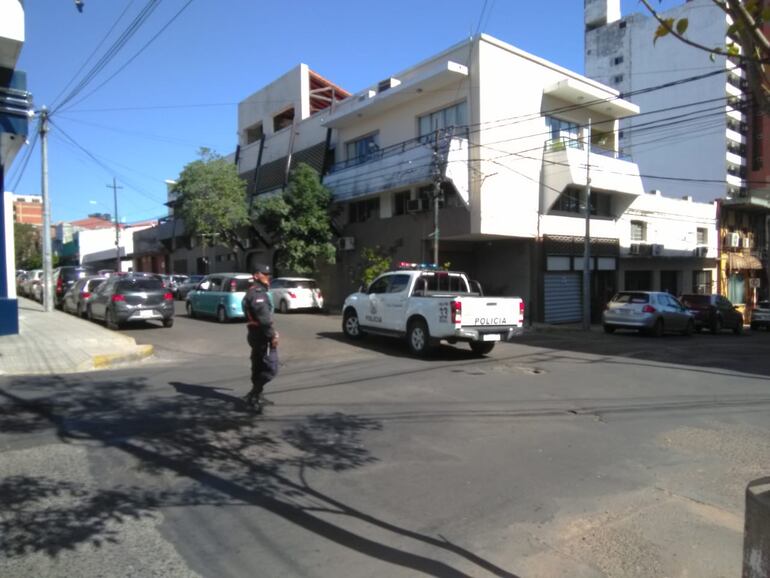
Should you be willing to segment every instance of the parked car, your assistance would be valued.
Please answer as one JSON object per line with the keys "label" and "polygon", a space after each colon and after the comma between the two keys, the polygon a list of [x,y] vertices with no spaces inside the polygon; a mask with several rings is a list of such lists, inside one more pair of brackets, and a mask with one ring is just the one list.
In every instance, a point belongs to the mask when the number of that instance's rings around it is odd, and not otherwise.
{"label": "parked car", "polygon": [[724,329],[730,329],[736,334],[742,333],[744,323],[742,314],[737,310],[730,301],[721,295],[713,294],[702,295],[698,294],[685,294],[680,297],[680,301],[693,312],[696,332],[706,328],[715,334],[720,332]]}
{"label": "parked car", "polygon": [[62,300],[62,309],[67,312],[75,314],[80,317],[86,317],[87,305],[96,289],[108,278],[105,277],[93,276],[79,279],[72,286],[65,294]]}
{"label": "parked car", "polygon": [[175,297],[180,300],[185,300],[189,292],[193,289],[204,279],[205,275],[190,275],[187,280],[181,283],[177,286],[176,291]]}
{"label": "parked car", "polygon": [[30,273],[29,271],[19,271],[16,276],[16,289],[17,295],[23,296],[22,289],[22,285],[27,279]]}
{"label": "parked car", "polygon": [[275,308],[282,313],[287,313],[292,310],[303,309],[323,309],[324,300],[320,289],[319,289],[315,280],[307,278],[293,277],[280,277],[272,280],[270,287]]}
{"label": "parked car", "polygon": [[755,308],[751,310],[750,326],[752,330],[757,330],[761,328],[768,330],[770,330],[770,301],[760,301]]}
{"label": "parked car", "polygon": [[650,333],[656,336],[661,336],[666,332],[680,332],[686,335],[691,335],[695,328],[694,314],[673,296],[666,292],[638,291],[623,291],[616,294],[607,305],[603,313],[602,319],[604,331],[611,334],[617,329],[631,329]]}
{"label": "parked car", "polygon": [[160,280],[150,277],[127,275],[129,276],[112,276],[105,281],[96,289],[87,305],[87,317],[91,320],[103,320],[109,329],[118,329],[123,323],[152,320],[161,320],[164,327],[172,327],[174,320],[174,304],[172,294],[165,288]]}
{"label": "parked car", "polygon": [[28,272],[24,280],[21,285],[21,295],[29,298],[33,298],[34,288],[35,284],[39,284],[42,283],[44,273],[42,269],[36,269]]}
{"label": "parked car", "polygon": [[242,302],[248,289],[254,281],[253,276],[247,273],[219,273],[206,276],[196,287],[187,294],[186,303],[187,312],[189,317],[206,316],[214,316],[221,323],[234,319],[245,317]]}
{"label": "parked car", "polygon": [[190,278],[186,275],[168,275],[167,278],[168,285],[167,286],[175,296],[179,285],[187,281]]}
{"label": "parked car", "polygon": [[93,271],[89,268],[80,266],[62,266],[54,269],[53,276],[54,298],[54,306],[60,309],[62,308],[62,301],[65,294],[77,280],[87,276],[93,275]]}

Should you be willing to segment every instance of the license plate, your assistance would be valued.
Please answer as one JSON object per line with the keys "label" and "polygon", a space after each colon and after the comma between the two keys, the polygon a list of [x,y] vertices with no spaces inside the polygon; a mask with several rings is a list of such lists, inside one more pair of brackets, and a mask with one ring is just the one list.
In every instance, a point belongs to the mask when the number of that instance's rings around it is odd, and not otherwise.
{"label": "license plate", "polygon": [[154,315],[154,311],[152,310],[140,310],[138,316],[141,318],[152,318]]}
{"label": "license plate", "polygon": [[502,337],[498,334],[483,334],[482,337],[482,341],[500,341]]}

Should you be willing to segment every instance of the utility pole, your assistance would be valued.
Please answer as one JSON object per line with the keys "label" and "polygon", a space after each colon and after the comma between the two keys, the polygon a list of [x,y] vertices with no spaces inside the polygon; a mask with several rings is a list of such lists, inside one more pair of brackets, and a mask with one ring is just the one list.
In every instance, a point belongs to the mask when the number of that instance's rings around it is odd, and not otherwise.
{"label": "utility pole", "polygon": [[49,312],[53,311],[53,301],[51,239],[50,229],[51,225],[51,215],[48,186],[48,145],[47,138],[49,130],[49,114],[47,108],[43,106],[40,112],[39,132],[41,140],[41,159],[42,169],[41,188],[43,211],[42,247],[44,280],[43,285],[43,299],[44,311]]}
{"label": "utility pole", "polygon": [[123,188],[116,185],[116,180],[114,177],[112,185],[106,185],[107,188],[113,188],[115,221],[115,236],[116,258],[116,273],[121,273],[121,266],[119,238],[119,224],[118,213],[117,194],[117,190]]}
{"label": "utility pole", "polygon": [[433,261],[435,266],[439,267],[439,239],[440,235],[439,220],[441,185],[442,178],[441,175],[439,140],[440,131],[436,128],[434,139],[434,144],[432,170],[433,190],[432,194],[433,204],[433,210],[434,228],[432,236],[433,238]]}
{"label": "utility pole", "polygon": [[586,176],[585,199],[585,226],[584,249],[583,286],[583,319],[582,328],[587,331],[590,330],[591,311],[590,304],[591,259],[590,258],[590,214],[591,192],[590,165],[591,133],[591,119],[589,118],[585,134],[586,158]]}

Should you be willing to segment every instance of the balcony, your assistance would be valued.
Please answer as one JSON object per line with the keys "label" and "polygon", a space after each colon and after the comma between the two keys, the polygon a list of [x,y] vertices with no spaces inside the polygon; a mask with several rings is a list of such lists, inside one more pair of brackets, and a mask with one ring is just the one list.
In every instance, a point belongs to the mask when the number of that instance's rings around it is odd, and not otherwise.
{"label": "balcony", "polygon": [[[586,152],[582,141],[570,139],[547,140],[543,158],[543,212],[547,213],[564,190],[570,186],[586,187]],[[591,146],[590,164],[591,188],[613,195],[616,199],[614,213],[619,216],[632,202],[635,198],[643,194],[644,190],[637,165],[626,155],[595,146]]]}
{"label": "balcony", "polygon": [[[394,190],[429,183],[433,179],[434,145],[429,139],[422,138],[407,141],[386,148],[372,150],[366,155],[335,164],[324,178],[324,185],[331,190],[335,201],[342,201],[390,190]],[[447,160],[444,176],[452,182],[466,205],[469,201],[468,168],[469,152],[467,139],[462,137],[445,138],[440,156]]]}

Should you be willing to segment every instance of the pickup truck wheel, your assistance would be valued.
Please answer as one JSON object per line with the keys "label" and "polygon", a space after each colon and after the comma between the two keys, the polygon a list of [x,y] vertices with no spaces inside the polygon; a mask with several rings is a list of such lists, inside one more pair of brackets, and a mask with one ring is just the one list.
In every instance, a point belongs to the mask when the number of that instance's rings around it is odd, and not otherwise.
{"label": "pickup truck wheel", "polygon": [[362,338],[364,334],[360,327],[358,317],[355,311],[351,309],[344,313],[342,328],[345,335],[350,339],[357,340]]}
{"label": "pickup truck wheel", "polygon": [[494,349],[495,343],[493,342],[470,342],[470,347],[474,354],[479,355],[485,355],[490,353]]}
{"label": "pickup truck wheel", "polygon": [[424,356],[428,355],[432,348],[431,340],[428,328],[425,322],[421,319],[417,319],[410,324],[407,333],[407,341],[411,352],[416,355],[420,356]]}

